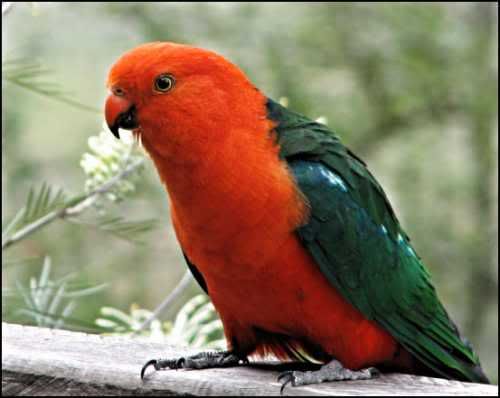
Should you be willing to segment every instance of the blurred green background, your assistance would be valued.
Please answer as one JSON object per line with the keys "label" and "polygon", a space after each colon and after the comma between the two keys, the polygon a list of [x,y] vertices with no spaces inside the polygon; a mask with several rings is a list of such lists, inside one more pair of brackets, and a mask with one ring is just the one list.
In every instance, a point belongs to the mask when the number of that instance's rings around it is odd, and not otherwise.
{"label": "blurred green background", "polygon": [[[68,93],[71,99],[101,109],[106,95],[105,82],[108,69],[122,53],[144,42],[162,40],[182,42],[215,50],[239,65],[262,91],[272,98],[288,97],[290,108],[315,118],[323,115],[345,144],[365,160],[386,191],[416,249],[432,273],[437,290],[449,313],[477,350],[487,374],[496,382],[498,367],[498,90],[498,24],[496,3],[367,4],[320,3],[16,3],[2,19],[2,60],[27,57],[36,60],[52,71],[48,78]],[[53,277],[75,272],[79,283],[91,286],[108,282],[108,288],[78,301],[72,317],[92,324],[102,306],[112,306],[127,312],[132,302],[149,309],[155,308],[178,283],[186,268],[170,224],[167,199],[149,158],[135,195],[115,208],[130,219],[157,218],[157,227],[146,235],[147,245],[133,245],[90,228],[59,221],[7,251],[10,259],[51,256]],[[101,130],[103,114],[82,110],[31,92],[2,79],[2,221],[4,225],[25,202],[30,187],[46,181],[74,194],[82,192],[86,178],[78,162],[87,148],[87,139]],[[40,274],[42,260],[2,266],[2,286],[5,291]],[[23,301],[9,295],[3,296],[2,315],[3,321],[31,322],[16,311]],[[200,291],[194,282],[162,317],[170,319],[187,299]]]}

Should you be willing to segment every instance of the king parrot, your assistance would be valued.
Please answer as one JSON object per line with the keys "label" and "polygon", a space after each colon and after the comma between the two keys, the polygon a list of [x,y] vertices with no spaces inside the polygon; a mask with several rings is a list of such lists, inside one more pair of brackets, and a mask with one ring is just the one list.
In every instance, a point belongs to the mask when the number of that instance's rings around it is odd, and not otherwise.
{"label": "king parrot", "polygon": [[142,45],[124,54],[111,68],[108,79],[110,94],[105,103],[105,116],[111,132],[119,139],[119,128],[132,130],[151,157],[168,194],[173,225],[188,266],[220,315],[228,345],[228,351],[202,353],[189,357],[149,360],[140,374],[151,364],[155,369],[200,368],[235,366],[247,361],[247,356],[273,354],[278,358],[324,364],[317,370],[284,372],[278,377],[283,387],[288,384],[295,386],[326,381],[370,378],[376,373],[374,367],[472,382],[489,383],[470,344],[462,337],[437,296],[428,271],[401,226],[383,190],[362,160],[342,144],[338,137],[324,125],[292,111],[271,100],[255,87],[238,67],[213,51],[167,42],[155,42]]}

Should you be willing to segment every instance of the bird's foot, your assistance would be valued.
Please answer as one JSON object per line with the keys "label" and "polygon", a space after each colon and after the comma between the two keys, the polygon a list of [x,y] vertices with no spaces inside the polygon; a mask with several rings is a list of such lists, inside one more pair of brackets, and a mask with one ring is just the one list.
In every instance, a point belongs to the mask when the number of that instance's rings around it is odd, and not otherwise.
{"label": "bird's foot", "polygon": [[319,370],[313,371],[287,371],[283,372],[278,376],[278,380],[281,384],[281,395],[285,387],[289,384],[293,386],[298,386],[311,384],[315,384],[328,381],[353,380],[359,380],[370,379],[378,375],[379,371],[374,368],[369,368],[356,371],[344,368],[340,362],[336,360],[333,360],[327,364],[322,366]]}
{"label": "bird's foot", "polygon": [[147,362],[143,367],[141,371],[141,379],[144,379],[145,370],[150,366],[154,366],[155,370],[168,369],[201,369],[223,367],[230,367],[239,365],[241,363],[248,363],[248,359],[246,357],[242,358],[230,351],[222,351],[218,352],[202,352],[195,355],[171,359],[153,359]]}

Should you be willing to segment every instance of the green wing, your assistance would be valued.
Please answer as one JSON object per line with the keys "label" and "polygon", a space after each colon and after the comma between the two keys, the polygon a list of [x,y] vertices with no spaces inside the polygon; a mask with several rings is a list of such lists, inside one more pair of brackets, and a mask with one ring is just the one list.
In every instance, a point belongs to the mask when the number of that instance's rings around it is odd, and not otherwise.
{"label": "green wing", "polygon": [[383,190],[361,160],[341,144],[338,138],[324,126],[286,109],[270,99],[267,104],[269,118],[277,122],[276,132],[281,149],[280,156],[286,160],[295,177],[299,187],[308,200],[311,208],[311,215],[308,223],[297,230],[300,239],[330,283],[367,318],[375,321],[385,329],[421,362],[438,374],[447,378],[478,382],[488,382],[480,367],[479,361],[468,342],[461,339],[458,331],[438,299],[427,270],[411,246],[409,239],[402,229]]}

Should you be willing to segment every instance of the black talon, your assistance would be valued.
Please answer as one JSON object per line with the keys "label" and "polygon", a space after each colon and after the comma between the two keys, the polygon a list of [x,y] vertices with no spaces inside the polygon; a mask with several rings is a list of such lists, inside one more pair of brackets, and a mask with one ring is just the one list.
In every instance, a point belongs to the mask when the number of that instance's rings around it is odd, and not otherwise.
{"label": "black talon", "polygon": [[293,376],[290,376],[282,385],[280,389],[280,395],[283,395],[283,392],[285,388],[288,384],[292,383],[293,386],[292,380],[293,382]]}
{"label": "black talon", "polygon": [[278,382],[282,382],[280,381],[285,378],[287,379],[282,383],[280,390],[280,395],[283,395],[283,392],[286,386],[291,383],[293,386],[293,381],[294,377],[293,375],[293,371],[284,371],[286,372],[282,372],[278,377]]}
{"label": "black talon", "polygon": [[141,380],[145,379],[144,378],[144,375],[147,368],[151,365],[153,365],[157,370],[157,362],[159,362],[155,359],[153,359],[149,361],[142,367],[141,374]]}
{"label": "black talon", "polygon": [[287,376],[292,372],[290,371],[283,371],[285,372],[281,372],[278,376],[277,381],[279,382],[283,377]]}
{"label": "black talon", "polygon": [[185,362],[185,358],[182,357],[178,359],[175,363],[175,369],[178,370],[178,369],[183,367],[183,365]]}

